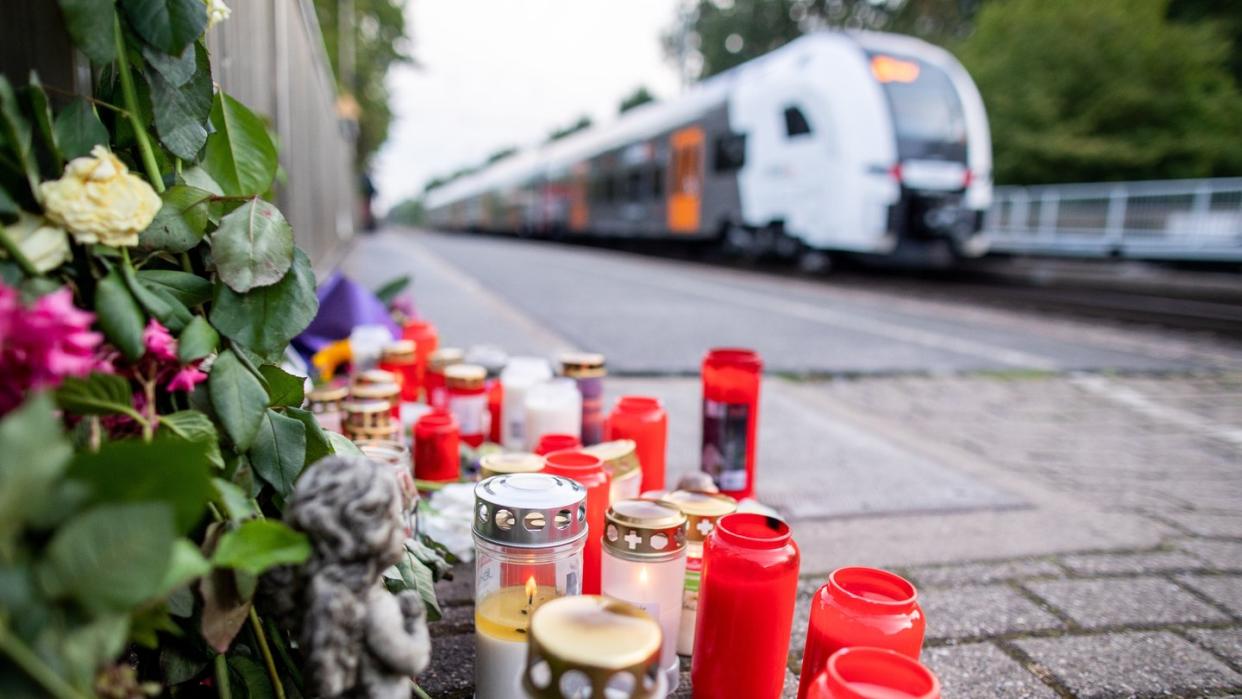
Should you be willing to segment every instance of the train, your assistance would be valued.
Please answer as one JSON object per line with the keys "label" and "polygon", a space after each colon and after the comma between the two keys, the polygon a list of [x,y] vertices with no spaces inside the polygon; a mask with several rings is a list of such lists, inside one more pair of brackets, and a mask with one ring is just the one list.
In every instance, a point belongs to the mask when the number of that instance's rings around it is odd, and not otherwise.
{"label": "train", "polygon": [[983,101],[969,74],[949,52],[913,37],[876,32],[819,31],[690,87],[683,95],[628,110],[612,122],[518,152],[487,167],[427,192],[424,202],[428,222],[433,228],[559,238],[593,237],[711,242],[745,255],[773,254],[821,263],[838,253],[930,265],[983,255],[987,246],[981,227],[992,198],[990,133]]}

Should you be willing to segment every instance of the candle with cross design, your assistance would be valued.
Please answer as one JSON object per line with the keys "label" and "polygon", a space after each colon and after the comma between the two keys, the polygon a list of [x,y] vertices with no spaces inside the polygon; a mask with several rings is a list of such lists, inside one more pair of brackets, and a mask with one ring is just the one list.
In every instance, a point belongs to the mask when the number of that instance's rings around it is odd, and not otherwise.
{"label": "candle with cross design", "polygon": [[680,626],[686,555],[686,516],[673,505],[653,500],[628,499],[616,502],[608,509],[602,540],[602,591],[604,595],[627,602],[642,609],[659,622],[665,639],[661,653],[660,665],[666,676],[671,691],[677,688],[680,674],[675,640]]}
{"label": "candle with cross design", "polygon": [[718,518],[736,511],[737,501],[727,495],[687,490],[677,490],[665,495],[661,500],[678,508],[687,518],[687,551],[679,630],[677,637],[677,652],[682,655],[692,656],[697,613],[703,550],[703,543],[714,527]]}

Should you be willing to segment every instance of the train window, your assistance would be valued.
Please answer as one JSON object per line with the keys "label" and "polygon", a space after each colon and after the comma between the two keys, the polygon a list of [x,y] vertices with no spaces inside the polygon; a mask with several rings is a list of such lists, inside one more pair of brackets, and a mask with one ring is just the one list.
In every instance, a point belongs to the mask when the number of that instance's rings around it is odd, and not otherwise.
{"label": "train window", "polygon": [[664,181],[664,170],[662,166],[657,164],[652,170],[651,191],[653,197],[658,198],[663,197]]}
{"label": "train window", "polygon": [[792,138],[798,136],[811,134],[812,129],[808,121],[802,111],[797,106],[789,106],[784,111],[784,118],[787,136]]}
{"label": "train window", "polygon": [[643,187],[643,171],[639,169],[635,169],[628,173],[626,181],[626,195],[628,200],[633,201],[638,201],[643,198],[645,193]]}
{"label": "train window", "polygon": [[746,135],[741,133],[729,133],[716,138],[714,143],[713,170],[717,172],[726,172],[740,169],[745,163],[745,155]]}
{"label": "train window", "polygon": [[611,174],[605,176],[604,180],[603,195],[604,201],[611,202],[616,199],[617,191],[617,185],[616,178]]}

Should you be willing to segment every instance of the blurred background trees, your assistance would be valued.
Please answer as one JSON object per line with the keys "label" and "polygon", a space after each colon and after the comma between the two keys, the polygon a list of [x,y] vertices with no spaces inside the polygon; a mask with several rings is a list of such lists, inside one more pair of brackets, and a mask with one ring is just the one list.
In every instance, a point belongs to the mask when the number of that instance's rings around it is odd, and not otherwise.
{"label": "blurred background trees", "polygon": [[622,114],[634,108],[655,100],[654,95],[650,92],[646,86],[640,86],[620,101],[618,108],[618,114]]}

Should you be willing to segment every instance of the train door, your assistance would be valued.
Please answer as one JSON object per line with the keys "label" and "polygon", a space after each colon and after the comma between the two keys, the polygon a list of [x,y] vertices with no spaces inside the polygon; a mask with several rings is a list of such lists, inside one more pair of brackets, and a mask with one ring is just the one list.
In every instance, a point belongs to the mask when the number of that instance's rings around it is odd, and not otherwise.
{"label": "train door", "polygon": [[702,201],[704,133],[700,127],[694,126],[674,132],[670,138],[670,157],[667,214],[667,225],[670,231],[677,233],[695,233],[700,230]]}
{"label": "train door", "polygon": [[568,224],[569,230],[575,232],[585,232],[588,226],[589,214],[587,194],[589,167],[588,163],[580,163],[574,166],[571,178]]}

